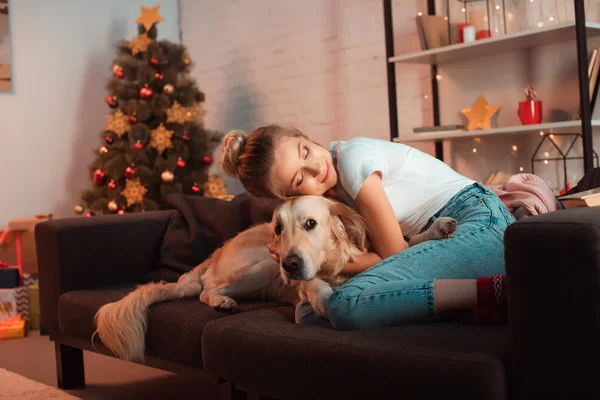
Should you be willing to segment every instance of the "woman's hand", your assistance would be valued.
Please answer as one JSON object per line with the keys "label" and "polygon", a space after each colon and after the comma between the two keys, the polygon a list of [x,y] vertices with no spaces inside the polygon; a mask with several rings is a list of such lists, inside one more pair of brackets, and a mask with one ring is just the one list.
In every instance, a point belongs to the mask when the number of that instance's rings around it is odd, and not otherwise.
{"label": "woman's hand", "polygon": [[400,226],[388,197],[384,190],[380,173],[375,171],[365,180],[356,197],[355,201],[358,211],[363,217],[369,229],[370,237],[376,252],[383,259],[384,259],[405,249],[406,245]]}
{"label": "woman's hand", "polygon": [[280,263],[280,260],[279,255],[274,253],[270,251],[270,250],[269,248],[269,252],[272,259],[278,263]]}

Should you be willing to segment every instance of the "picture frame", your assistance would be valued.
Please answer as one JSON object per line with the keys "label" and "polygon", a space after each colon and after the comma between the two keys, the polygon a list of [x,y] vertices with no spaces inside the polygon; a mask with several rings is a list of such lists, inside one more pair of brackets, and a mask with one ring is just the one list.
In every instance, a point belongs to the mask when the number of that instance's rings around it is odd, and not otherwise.
{"label": "picture frame", "polygon": [[9,0],[0,0],[0,93],[5,92],[13,92],[12,64],[12,51],[10,29],[10,9]]}

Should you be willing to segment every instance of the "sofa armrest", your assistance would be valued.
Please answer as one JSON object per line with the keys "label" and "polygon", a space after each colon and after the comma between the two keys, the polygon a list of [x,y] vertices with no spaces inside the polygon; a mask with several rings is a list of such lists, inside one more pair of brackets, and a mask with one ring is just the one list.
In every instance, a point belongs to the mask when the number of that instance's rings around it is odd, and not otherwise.
{"label": "sofa armrest", "polygon": [[510,225],[505,234],[505,249],[509,305],[509,322],[513,340],[513,357],[516,387],[520,398],[526,399],[541,398],[589,398],[592,393],[598,397],[597,385],[600,373],[600,208],[580,208],[563,210],[526,219]]}
{"label": "sofa armrest", "polygon": [[73,218],[53,220],[37,224],[35,230],[40,286],[40,301],[42,321],[45,328],[51,331],[58,331],[58,300],[63,293],[78,289],[86,289],[110,285],[135,282],[156,267],[162,240],[170,219],[175,211],[155,211],[151,212],[100,216],[89,218]]}

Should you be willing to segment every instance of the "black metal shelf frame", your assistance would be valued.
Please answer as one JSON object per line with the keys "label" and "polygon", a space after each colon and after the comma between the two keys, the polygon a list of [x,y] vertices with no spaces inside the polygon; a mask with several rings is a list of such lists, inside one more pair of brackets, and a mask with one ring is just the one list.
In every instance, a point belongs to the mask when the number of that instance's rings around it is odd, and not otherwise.
{"label": "black metal shelf frame", "polygon": [[[585,10],[584,2],[579,0],[573,0],[575,12],[575,23],[577,54],[577,62],[581,117],[581,132],[573,135],[577,135],[566,155],[558,160],[564,160],[566,166],[566,159],[577,137],[581,136],[583,149],[583,160],[584,172],[588,172],[594,165],[594,159],[598,157],[593,150],[592,137],[592,126],[591,122],[592,114],[589,90],[587,44]],[[384,28],[386,47],[386,58],[388,93],[390,136],[391,140],[399,137],[396,83],[396,68],[395,63],[389,62],[389,58],[394,57],[394,37],[392,9],[392,0],[383,0]],[[437,76],[437,65],[433,64],[431,68],[431,83],[434,126],[440,126],[440,109]],[[438,159],[443,160],[443,139],[435,140],[435,155]],[[436,15],[435,0],[427,0],[427,15]],[[536,153],[532,158],[532,167],[535,160]],[[580,159],[580,157],[567,159]]]}

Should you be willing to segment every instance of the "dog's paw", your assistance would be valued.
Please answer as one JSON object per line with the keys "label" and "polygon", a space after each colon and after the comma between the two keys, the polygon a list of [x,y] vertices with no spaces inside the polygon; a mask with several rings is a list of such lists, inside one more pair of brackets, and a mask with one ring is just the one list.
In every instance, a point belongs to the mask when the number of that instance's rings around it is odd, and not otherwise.
{"label": "dog's paw", "polygon": [[315,292],[309,295],[309,300],[316,314],[321,317],[327,318],[327,307],[328,301],[333,292],[330,286],[325,286],[320,288]]}
{"label": "dog's paw", "polygon": [[442,217],[437,219],[436,219],[432,226],[436,235],[440,239],[450,238],[456,233],[456,227],[457,223],[455,219],[446,217]]}
{"label": "dog's paw", "polygon": [[237,302],[233,299],[229,297],[220,295],[215,295],[210,297],[209,301],[209,305],[213,308],[232,312],[236,310],[238,306]]}

